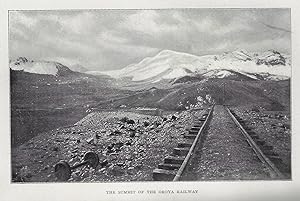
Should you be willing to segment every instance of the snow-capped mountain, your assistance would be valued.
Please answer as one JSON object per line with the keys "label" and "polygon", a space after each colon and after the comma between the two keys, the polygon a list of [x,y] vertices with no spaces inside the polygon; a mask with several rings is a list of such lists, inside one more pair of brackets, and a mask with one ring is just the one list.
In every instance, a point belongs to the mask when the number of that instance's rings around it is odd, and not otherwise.
{"label": "snow-capped mountain", "polygon": [[232,70],[220,69],[213,69],[215,70],[210,70],[205,73],[201,74],[201,77],[208,79],[228,79],[241,81],[258,80],[260,79],[251,74],[237,72]]}
{"label": "snow-capped mountain", "polygon": [[102,73],[107,74],[113,77],[119,78],[124,77],[132,77],[132,81],[140,81],[150,79],[170,79],[179,77],[193,73],[200,69],[199,66],[205,64],[206,58],[201,58],[197,56],[190,54],[172,51],[170,50],[164,50],[153,57],[148,57],[144,59],[139,63],[130,65],[120,70],[113,71],[101,72]]}
{"label": "snow-capped mountain", "polygon": [[269,66],[270,65],[274,66],[275,65],[286,65],[286,58],[277,51],[273,50],[269,50],[269,51],[262,53],[264,54],[259,55],[256,61],[257,64],[259,65],[264,64]]}
{"label": "snow-capped mountain", "polygon": [[69,68],[57,62],[47,61],[38,61],[28,60],[28,59],[24,57],[20,57],[15,61],[10,62],[10,67],[12,70],[28,72],[29,73],[41,74],[56,75],[68,73],[72,72]]}
{"label": "snow-capped mountain", "polygon": [[245,75],[254,79],[259,79],[253,74],[266,74],[273,75],[269,78],[272,79],[278,80],[290,77],[291,73],[291,66],[290,57],[273,50],[261,53],[249,53],[244,50],[239,50],[218,55],[212,55],[198,56],[190,54],[168,50],[164,50],[152,57],[148,57],[136,64],[132,64],[120,70],[101,72],[94,71],[92,72],[86,72],[93,74],[104,74],[109,75],[115,78],[120,78],[129,77],[133,81],[144,81],[157,82],[166,79],[171,79],[186,76],[205,73],[214,70],[230,70],[228,71],[222,71],[218,72],[220,79],[225,77],[234,71]]}

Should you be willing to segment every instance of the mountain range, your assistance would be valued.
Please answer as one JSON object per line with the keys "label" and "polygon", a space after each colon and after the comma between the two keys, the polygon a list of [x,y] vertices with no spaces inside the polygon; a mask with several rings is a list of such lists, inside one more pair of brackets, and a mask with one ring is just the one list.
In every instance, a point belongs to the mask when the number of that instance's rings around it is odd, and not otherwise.
{"label": "mountain range", "polygon": [[107,75],[113,78],[126,80],[135,83],[155,83],[167,80],[171,80],[183,78],[187,80],[195,80],[215,78],[233,78],[237,80],[281,80],[288,79],[291,75],[291,57],[274,50],[270,50],[262,53],[249,53],[244,50],[240,50],[231,52],[227,52],[217,55],[212,55],[198,56],[190,54],[168,50],[164,50],[152,57],[148,57],[142,60],[138,63],[129,65],[119,70],[107,71],[89,71],[84,67],[78,64],[67,67],[57,62],[43,61],[33,61],[23,57],[18,58],[15,62],[10,62],[10,68],[13,70],[20,70],[30,73],[56,75],[64,73],[70,73],[71,71],[80,72],[93,75]]}
{"label": "mountain range", "polygon": [[[87,71],[81,66],[72,66],[68,67],[55,61],[35,61],[22,57],[10,62],[11,125],[12,145],[14,146],[27,140],[40,132],[76,122],[93,110],[105,110],[145,108],[157,108],[174,111],[198,108],[211,103],[222,104],[225,96],[225,104],[238,107],[258,107],[268,110],[290,110],[290,87],[291,57],[273,50],[261,53],[248,53],[242,50],[215,55],[199,56],[183,53],[165,50],[152,57],[145,58],[137,64],[133,64],[119,70],[103,72],[99,71]],[[226,89],[224,94],[225,85]]]}
{"label": "mountain range", "polygon": [[190,54],[168,50],[164,50],[152,57],[147,57],[138,63],[129,65],[119,70],[109,71],[89,71],[85,73],[97,75],[97,74],[105,74],[117,79],[122,78],[126,78],[133,82],[140,82],[155,83],[164,80],[168,80],[180,78],[186,76],[196,77],[199,76],[209,77],[209,75],[215,78],[223,78],[237,74],[245,76],[251,79],[262,80],[260,79],[273,80],[279,80],[288,79],[291,75],[291,57],[288,55],[282,54],[275,50],[271,50],[260,53],[249,53],[244,50],[240,50],[231,52],[227,52],[219,55],[212,55],[198,56]]}

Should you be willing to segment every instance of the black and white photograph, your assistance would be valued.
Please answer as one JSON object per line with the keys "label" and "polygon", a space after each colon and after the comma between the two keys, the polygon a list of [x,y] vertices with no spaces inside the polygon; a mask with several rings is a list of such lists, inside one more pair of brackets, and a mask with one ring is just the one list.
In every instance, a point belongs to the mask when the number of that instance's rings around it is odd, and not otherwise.
{"label": "black and white photograph", "polygon": [[8,46],[10,86],[10,99],[11,183],[103,183],[126,182],[251,181],[288,181],[292,179],[291,154],[291,78],[292,74],[291,23],[291,8],[173,8],[169,9],[72,9],[50,10],[9,10],[8,15]]}

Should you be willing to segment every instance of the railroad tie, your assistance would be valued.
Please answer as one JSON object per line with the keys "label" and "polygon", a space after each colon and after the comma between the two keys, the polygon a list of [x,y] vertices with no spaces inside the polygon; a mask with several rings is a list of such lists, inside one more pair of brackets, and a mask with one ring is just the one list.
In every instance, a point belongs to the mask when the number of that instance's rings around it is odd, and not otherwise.
{"label": "railroad tie", "polygon": [[156,181],[172,181],[173,179],[176,175],[176,171],[172,170],[158,169],[158,168],[153,171],[153,180]]}
{"label": "railroad tie", "polygon": [[189,135],[184,135],[184,138],[189,139],[195,139],[197,135],[196,134],[192,135],[193,134],[187,134]]}
{"label": "railroad tie", "polygon": [[[195,145],[195,140],[192,144],[192,142],[180,142],[177,147],[173,149],[173,151],[172,155],[165,157],[163,163],[158,165],[158,169],[157,167],[153,172],[153,180],[156,181],[177,181],[179,177],[180,177],[185,166],[190,156],[191,150],[192,148],[192,151]],[[201,129],[204,125],[203,124],[208,121],[206,121],[210,113],[211,114],[212,110],[210,110],[209,114],[207,114],[202,115],[202,117],[195,121],[193,126],[189,129],[188,133],[184,134],[184,138],[194,140],[196,137],[198,140],[198,136]]]}
{"label": "railroad tie", "polygon": [[173,164],[182,164],[182,162],[183,162],[185,157],[180,157],[172,156],[168,156],[164,159],[164,163]]}
{"label": "railroad tie", "polygon": [[192,146],[192,143],[178,143],[178,146],[179,148],[190,147]]}
{"label": "railroad tie", "polygon": [[181,165],[179,164],[173,164],[163,163],[158,165],[158,169],[173,170],[179,169]]}
{"label": "railroad tie", "polygon": [[198,134],[199,130],[200,129],[196,130],[189,130],[189,134],[196,135]]}
{"label": "railroad tie", "polygon": [[189,148],[185,148],[187,147],[183,148],[174,148],[173,153],[175,155],[182,156],[186,156],[188,154],[189,150]]}

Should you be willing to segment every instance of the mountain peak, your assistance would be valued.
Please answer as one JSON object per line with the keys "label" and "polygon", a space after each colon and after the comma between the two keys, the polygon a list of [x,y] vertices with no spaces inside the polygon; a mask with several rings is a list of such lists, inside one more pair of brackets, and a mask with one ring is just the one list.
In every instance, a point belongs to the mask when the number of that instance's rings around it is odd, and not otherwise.
{"label": "mountain peak", "polygon": [[165,50],[163,50],[156,54],[154,57],[161,57],[159,58],[165,57],[163,58],[168,57],[175,57],[179,55],[187,55],[194,56],[194,55],[187,53],[175,51],[167,49]]}
{"label": "mountain peak", "polygon": [[165,55],[177,53],[176,51],[165,49],[167,50],[162,50],[156,55]]}
{"label": "mountain peak", "polygon": [[14,61],[14,64],[17,65],[23,64],[28,62],[29,60],[25,57],[20,57],[15,60],[17,61]]}
{"label": "mountain peak", "polygon": [[28,72],[29,73],[41,74],[56,75],[64,75],[69,73],[72,72],[69,68],[61,64],[62,63],[47,61],[32,61],[34,60],[29,61],[27,58],[23,57],[19,57],[16,61],[10,63],[10,67],[12,70]]}

